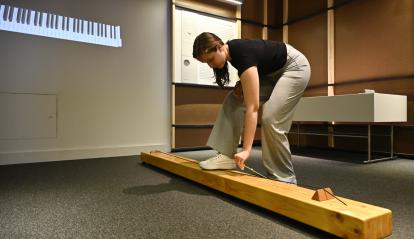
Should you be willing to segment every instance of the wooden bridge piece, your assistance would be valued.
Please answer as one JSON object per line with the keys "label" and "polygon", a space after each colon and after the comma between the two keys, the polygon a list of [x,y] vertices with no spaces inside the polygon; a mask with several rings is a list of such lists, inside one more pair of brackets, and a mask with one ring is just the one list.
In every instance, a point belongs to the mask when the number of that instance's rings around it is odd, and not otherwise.
{"label": "wooden bridge piece", "polygon": [[141,159],[143,162],[157,167],[238,198],[322,230],[340,237],[349,238],[382,238],[392,234],[392,212],[388,209],[383,208],[348,199],[340,197],[336,197],[347,204],[345,205],[336,199],[321,201],[313,200],[314,190],[309,189],[290,184],[275,181],[256,177],[236,171],[226,170],[216,170],[210,171],[202,170],[198,165],[198,161],[158,151],[153,151],[149,153],[141,153]]}

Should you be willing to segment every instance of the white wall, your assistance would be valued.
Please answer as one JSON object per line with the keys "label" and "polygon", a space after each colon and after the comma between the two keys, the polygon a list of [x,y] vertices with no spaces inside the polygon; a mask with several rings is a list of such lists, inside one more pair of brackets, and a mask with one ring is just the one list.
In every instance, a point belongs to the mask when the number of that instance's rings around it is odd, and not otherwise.
{"label": "white wall", "polygon": [[[43,37],[0,31],[0,93],[27,94],[45,94],[56,95],[56,135],[52,137],[19,137],[0,140],[0,164],[5,164],[131,155],[153,149],[170,150],[170,27],[170,1],[160,0],[36,0],[32,1],[14,0],[1,3],[47,12],[121,26],[123,48],[116,48]],[[6,112],[0,112],[0,117],[7,117]]]}

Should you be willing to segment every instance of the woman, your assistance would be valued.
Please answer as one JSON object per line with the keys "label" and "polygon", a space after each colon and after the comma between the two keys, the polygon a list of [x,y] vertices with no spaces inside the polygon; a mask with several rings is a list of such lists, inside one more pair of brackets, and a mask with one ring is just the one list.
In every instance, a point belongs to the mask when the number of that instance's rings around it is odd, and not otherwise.
{"label": "woman", "polygon": [[[251,152],[257,123],[259,106],[263,103],[263,110],[261,126],[262,160],[269,176],[277,180],[296,184],[296,178],[291,160],[289,144],[286,134],[290,129],[296,106],[304,92],[310,77],[310,64],[304,55],[286,43],[263,40],[251,40],[239,39],[231,40],[224,44],[221,39],[212,33],[205,32],[196,37],[193,46],[193,57],[201,62],[206,63],[213,69],[217,84],[222,87],[229,83],[228,61],[237,69],[240,80],[236,85],[233,91],[227,95],[209,138],[206,144],[219,152],[216,156],[201,162],[200,167],[204,169],[233,169],[237,166],[243,170],[244,164]],[[243,132],[243,146],[241,152],[236,152],[242,130]]]}

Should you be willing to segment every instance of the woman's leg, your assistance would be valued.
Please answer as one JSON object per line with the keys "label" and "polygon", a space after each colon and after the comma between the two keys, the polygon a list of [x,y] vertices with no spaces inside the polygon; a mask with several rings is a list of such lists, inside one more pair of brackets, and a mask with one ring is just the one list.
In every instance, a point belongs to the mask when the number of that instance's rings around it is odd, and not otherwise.
{"label": "woman's leg", "polygon": [[233,92],[229,92],[224,101],[222,107],[221,111],[220,111],[208,140],[207,145],[211,147],[220,153],[232,158],[237,151],[237,147],[239,142],[244,120],[244,114],[245,108],[243,102],[237,99],[233,94]]}
{"label": "woman's leg", "polygon": [[310,67],[308,61],[299,51],[288,45],[288,60],[285,67],[282,70],[282,74],[278,80],[268,101],[263,106],[263,112],[261,125],[262,149],[262,156],[265,167],[270,175],[278,180],[296,184],[296,178],[291,159],[291,154],[288,139],[286,135],[290,129],[295,109],[306,87],[310,77]]}

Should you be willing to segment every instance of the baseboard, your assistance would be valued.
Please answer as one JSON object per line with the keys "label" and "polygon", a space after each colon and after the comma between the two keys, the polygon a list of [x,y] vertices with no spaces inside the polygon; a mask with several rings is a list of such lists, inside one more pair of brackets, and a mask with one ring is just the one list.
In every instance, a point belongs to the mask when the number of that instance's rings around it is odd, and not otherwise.
{"label": "baseboard", "polygon": [[125,156],[138,155],[142,152],[147,152],[153,150],[158,150],[170,152],[171,148],[169,145],[161,144],[155,144],[153,145],[140,145],[122,146],[94,148],[82,148],[66,149],[50,150],[32,151],[12,152],[0,153],[0,165],[20,164],[27,163],[72,160],[84,159],[97,158],[112,157]]}

